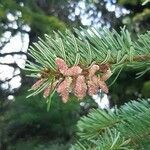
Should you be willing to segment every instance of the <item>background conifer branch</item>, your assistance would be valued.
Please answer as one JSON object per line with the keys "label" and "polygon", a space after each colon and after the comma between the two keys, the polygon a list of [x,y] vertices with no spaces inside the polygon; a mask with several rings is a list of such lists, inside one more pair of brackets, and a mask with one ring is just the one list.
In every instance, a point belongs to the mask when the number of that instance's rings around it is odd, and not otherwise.
{"label": "background conifer branch", "polygon": [[150,138],[150,99],[144,100],[145,99],[140,99],[137,101],[133,101],[126,104],[122,106],[118,109],[116,108],[112,113],[112,110],[107,110],[107,111],[99,109],[93,109],[88,115],[88,116],[83,117],[79,120],[77,125],[78,129],[78,135],[80,138],[79,142],[73,145],[71,149],[74,150],[78,149],[79,150],[84,148],[85,149],[89,149],[89,150],[94,148],[96,150],[100,149],[104,150],[129,149],[145,149],[149,147],[150,146],[149,142]]}

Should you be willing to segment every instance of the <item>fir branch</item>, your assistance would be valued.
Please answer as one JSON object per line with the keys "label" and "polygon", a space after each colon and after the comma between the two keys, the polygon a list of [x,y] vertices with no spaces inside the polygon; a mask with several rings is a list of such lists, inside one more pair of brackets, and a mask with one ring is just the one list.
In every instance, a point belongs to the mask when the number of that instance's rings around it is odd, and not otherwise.
{"label": "fir branch", "polygon": [[[115,30],[111,31],[110,31],[106,28],[98,30],[92,28],[87,30],[83,29],[81,31],[76,29],[75,30],[77,37],[74,36],[70,31],[66,31],[66,33],[64,36],[61,32],[55,33],[55,37],[52,37],[48,35],[45,35],[46,39],[45,41],[39,38],[39,42],[34,44],[36,46],[29,49],[31,56],[35,58],[38,62],[41,57],[41,63],[43,59],[44,60],[48,62],[47,65],[50,61],[55,67],[55,59],[56,57],[60,57],[67,61],[67,62],[69,66],[74,64],[76,60],[76,55],[79,53],[81,56],[79,63],[81,62],[85,62],[86,63],[80,65],[87,67],[89,64],[85,58],[89,57],[93,57],[90,59],[96,61],[96,63],[106,63],[114,65],[119,64],[121,64],[119,62],[123,63],[135,61],[134,62],[150,61],[150,32],[148,32],[142,35],[139,35],[137,41],[132,41],[129,33],[126,29],[122,28],[120,33],[116,32]],[[126,59],[122,60],[121,62],[123,55],[127,55]],[[72,56],[74,58],[69,58]],[[32,52],[34,51],[35,53]],[[88,56],[91,55],[93,56]],[[42,64],[43,65],[44,61]]]}
{"label": "fir branch", "polygon": [[[130,102],[118,109],[116,108],[114,112],[112,112],[109,109],[107,113],[105,110],[96,109],[98,110],[93,110],[89,113],[87,117],[85,117],[81,118],[77,125],[78,129],[78,134],[80,137],[80,142],[87,143],[86,142],[90,143],[90,141],[95,141],[97,140],[101,143],[98,145],[102,145],[104,146],[100,148],[102,149],[110,149],[112,148],[105,148],[105,146],[104,145],[109,145],[106,140],[103,145],[103,144],[103,140],[108,136],[108,138],[110,142],[112,136],[109,136],[108,135],[108,130],[112,130],[110,131],[115,132],[117,131],[117,134],[126,141],[128,141],[128,146],[130,146],[133,148],[141,148],[141,149],[145,146],[143,145],[144,141],[146,141],[150,140],[150,99],[146,100],[140,99],[142,100],[134,101]],[[96,147],[95,149],[99,148],[97,144],[94,144]],[[89,144],[91,145],[89,149],[93,147],[93,144]],[[114,142],[115,140],[116,139],[111,140]],[[103,132],[98,132],[101,130]],[[85,145],[83,144],[86,148],[86,144]]]}
{"label": "fir branch", "polygon": [[[54,32],[54,36],[45,35],[45,40],[39,38],[39,41],[31,46],[29,50],[29,55],[35,59],[37,63],[36,65],[28,61],[26,66],[26,70],[30,72],[32,76],[37,76],[41,75],[41,79],[44,75],[44,78],[54,78],[54,80],[59,80],[59,78],[65,78],[67,74],[62,74],[60,70],[58,70],[58,66],[56,64],[56,58],[60,58],[65,61],[68,69],[76,66],[82,70],[80,75],[84,75],[86,84],[85,84],[89,89],[88,80],[92,80],[93,84],[89,86],[91,87],[94,83],[95,89],[101,87],[101,85],[98,85],[99,80],[88,79],[88,72],[91,66],[95,64],[99,66],[108,64],[112,74],[120,70],[114,81],[116,80],[120,73],[123,68],[131,68],[136,69],[141,67],[142,71],[137,73],[138,78],[139,77],[146,73],[150,71],[150,32],[148,31],[147,33],[139,35],[137,40],[133,41],[131,36],[128,31],[124,28],[121,29],[120,33],[114,30],[110,31],[108,28],[98,29],[91,28],[87,30],[83,29],[79,30],[75,29],[76,36],[68,30],[63,35],[60,31],[59,33]],[[100,71],[96,72],[96,75],[101,76],[102,70],[98,70]],[[76,74],[76,77],[72,77],[74,83],[75,79],[79,74]],[[46,69],[48,72],[44,73]]]}
{"label": "fir branch", "polygon": [[92,150],[90,149],[99,150],[133,150],[129,144],[130,140],[125,140],[124,136],[123,138],[121,134],[121,133],[114,129],[112,130],[107,129],[106,132],[102,133],[102,134],[97,140],[85,141],[79,141],[75,144],[71,146],[70,150]]}

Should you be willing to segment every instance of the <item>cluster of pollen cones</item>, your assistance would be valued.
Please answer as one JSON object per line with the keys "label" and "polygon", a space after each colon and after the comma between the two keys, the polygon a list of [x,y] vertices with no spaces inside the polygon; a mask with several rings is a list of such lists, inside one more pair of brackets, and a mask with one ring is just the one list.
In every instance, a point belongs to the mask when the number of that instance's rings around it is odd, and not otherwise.
{"label": "cluster of pollen cones", "polygon": [[[66,63],[63,59],[57,57],[55,61],[57,68],[57,74],[60,74],[59,78],[54,81],[55,82],[50,83],[50,85],[45,88],[43,96],[46,97],[48,97],[51,93],[54,89],[55,90],[59,93],[62,98],[62,100],[65,104],[68,101],[69,97],[69,93],[74,93],[75,96],[79,99],[83,99],[86,95],[87,94],[91,96],[97,94],[100,89],[104,92],[107,93],[108,93],[108,88],[105,82],[111,75],[112,74],[110,69],[107,64],[102,64],[100,65],[94,64],[89,67],[85,69],[83,69],[79,66],[77,65],[69,68]],[[45,82],[45,78],[40,78],[32,87],[32,89],[35,90]]]}

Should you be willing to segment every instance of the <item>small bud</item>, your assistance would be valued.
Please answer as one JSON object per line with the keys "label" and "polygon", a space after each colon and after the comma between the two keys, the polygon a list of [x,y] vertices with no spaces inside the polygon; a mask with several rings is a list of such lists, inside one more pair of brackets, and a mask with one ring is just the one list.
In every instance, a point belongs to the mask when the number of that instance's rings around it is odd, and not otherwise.
{"label": "small bud", "polygon": [[99,65],[100,70],[99,68],[99,70],[104,73],[106,73],[109,68],[109,65],[107,64],[103,64]]}
{"label": "small bud", "polygon": [[39,73],[37,75],[38,78],[41,78],[42,75]]}
{"label": "small bud", "polygon": [[95,75],[95,73],[99,70],[99,66],[97,65],[92,65],[92,66],[89,70],[89,77],[91,77]]}
{"label": "small bud", "polygon": [[112,74],[111,69],[110,71],[110,67],[106,72],[106,73],[103,74],[101,78],[102,81],[105,81],[109,79]]}

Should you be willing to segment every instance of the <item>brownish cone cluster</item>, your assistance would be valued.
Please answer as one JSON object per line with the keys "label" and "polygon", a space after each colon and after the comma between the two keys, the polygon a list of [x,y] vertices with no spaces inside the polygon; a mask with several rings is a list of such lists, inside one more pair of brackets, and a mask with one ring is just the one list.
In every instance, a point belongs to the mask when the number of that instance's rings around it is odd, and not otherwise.
{"label": "brownish cone cluster", "polygon": [[[108,88],[105,82],[112,74],[110,69],[108,65],[106,64],[96,65],[98,64],[93,64],[89,67],[85,69],[83,69],[79,66],[78,65],[70,67],[70,69],[64,60],[60,58],[56,58],[55,62],[57,67],[57,72],[53,73],[53,75],[56,75],[55,81],[45,88],[44,93],[44,97],[48,97],[54,89],[59,93],[62,98],[62,100],[65,104],[68,101],[69,97],[69,93],[74,93],[75,96],[79,99],[83,99],[86,95],[87,93],[91,96],[98,93],[99,90],[101,89],[103,92],[108,93]],[[32,86],[33,91],[34,90],[38,87],[44,82],[45,78],[43,78],[39,80]]]}

